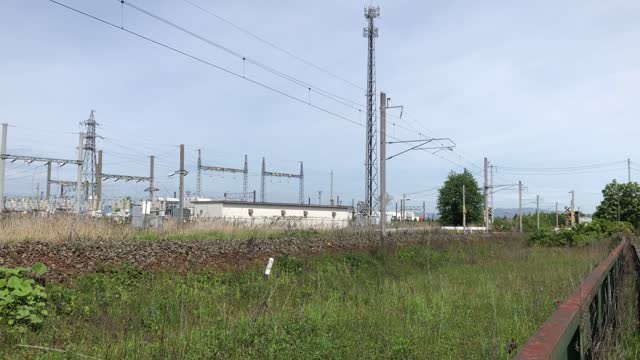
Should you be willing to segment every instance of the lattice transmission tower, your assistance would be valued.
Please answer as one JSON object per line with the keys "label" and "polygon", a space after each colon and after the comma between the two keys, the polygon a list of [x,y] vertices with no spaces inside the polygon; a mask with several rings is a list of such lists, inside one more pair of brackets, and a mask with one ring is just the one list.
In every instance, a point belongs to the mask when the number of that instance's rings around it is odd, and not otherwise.
{"label": "lattice transmission tower", "polygon": [[378,36],[378,29],[375,25],[375,18],[380,16],[380,7],[369,6],[364,9],[364,14],[368,24],[364,29],[363,35],[368,39],[367,86],[366,127],[365,125],[366,136],[365,171],[365,194],[364,211],[366,216],[370,217],[373,213],[376,206],[375,201],[375,195],[377,192],[377,175],[378,169],[377,162],[378,158],[377,149],[377,129],[376,106],[376,76],[375,53],[375,40]]}
{"label": "lattice transmission tower", "polygon": [[98,208],[99,204],[96,203],[96,168],[97,164],[96,157],[97,157],[96,142],[97,135],[96,128],[98,124],[95,119],[95,110],[91,110],[90,115],[88,119],[79,124],[84,127],[84,139],[82,173],[82,188],[76,190],[82,192],[81,194],[82,204],[85,204],[89,209],[94,210]]}

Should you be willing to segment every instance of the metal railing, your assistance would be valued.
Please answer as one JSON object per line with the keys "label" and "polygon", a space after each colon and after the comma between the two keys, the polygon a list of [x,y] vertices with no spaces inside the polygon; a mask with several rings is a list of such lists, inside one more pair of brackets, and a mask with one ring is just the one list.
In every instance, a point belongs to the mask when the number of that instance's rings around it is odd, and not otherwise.
{"label": "metal railing", "polygon": [[617,325],[618,310],[621,304],[623,283],[622,278],[625,266],[631,266],[633,270],[632,276],[636,276],[636,291],[638,291],[640,262],[634,246],[625,238],[588,276],[570,296],[528,341],[515,359],[591,359],[611,336]]}

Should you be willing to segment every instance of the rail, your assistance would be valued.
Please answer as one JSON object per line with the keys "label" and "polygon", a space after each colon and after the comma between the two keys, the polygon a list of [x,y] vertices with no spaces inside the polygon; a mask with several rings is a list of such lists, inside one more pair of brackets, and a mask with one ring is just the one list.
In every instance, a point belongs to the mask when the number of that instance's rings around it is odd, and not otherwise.
{"label": "rail", "polygon": [[523,360],[542,359],[592,359],[599,346],[603,345],[610,329],[614,329],[616,325],[617,308],[622,300],[621,288],[623,284],[622,278],[625,265],[632,265],[636,276],[636,292],[638,288],[640,263],[635,247],[625,238],[588,276],[581,284],[557,310],[527,342],[515,359]]}

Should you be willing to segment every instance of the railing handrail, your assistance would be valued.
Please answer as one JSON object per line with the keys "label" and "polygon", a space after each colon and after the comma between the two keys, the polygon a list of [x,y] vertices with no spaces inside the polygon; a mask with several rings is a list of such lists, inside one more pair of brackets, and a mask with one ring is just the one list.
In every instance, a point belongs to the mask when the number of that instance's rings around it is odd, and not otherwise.
{"label": "railing handrail", "polygon": [[581,316],[588,309],[589,305],[598,294],[600,288],[618,259],[623,256],[625,247],[630,244],[625,238],[587,277],[573,293],[558,308],[545,322],[542,326],[527,342],[523,348],[515,358],[519,360],[550,359],[568,358],[566,352],[580,326]]}

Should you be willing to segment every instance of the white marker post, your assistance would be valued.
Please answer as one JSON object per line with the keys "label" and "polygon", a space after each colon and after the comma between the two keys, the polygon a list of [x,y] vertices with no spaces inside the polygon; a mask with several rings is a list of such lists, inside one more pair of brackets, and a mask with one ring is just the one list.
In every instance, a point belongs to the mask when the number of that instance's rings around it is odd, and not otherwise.
{"label": "white marker post", "polygon": [[268,263],[265,270],[264,275],[265,278],[268,278],[271,272],[274,261],[274,258],[269,257]]}

